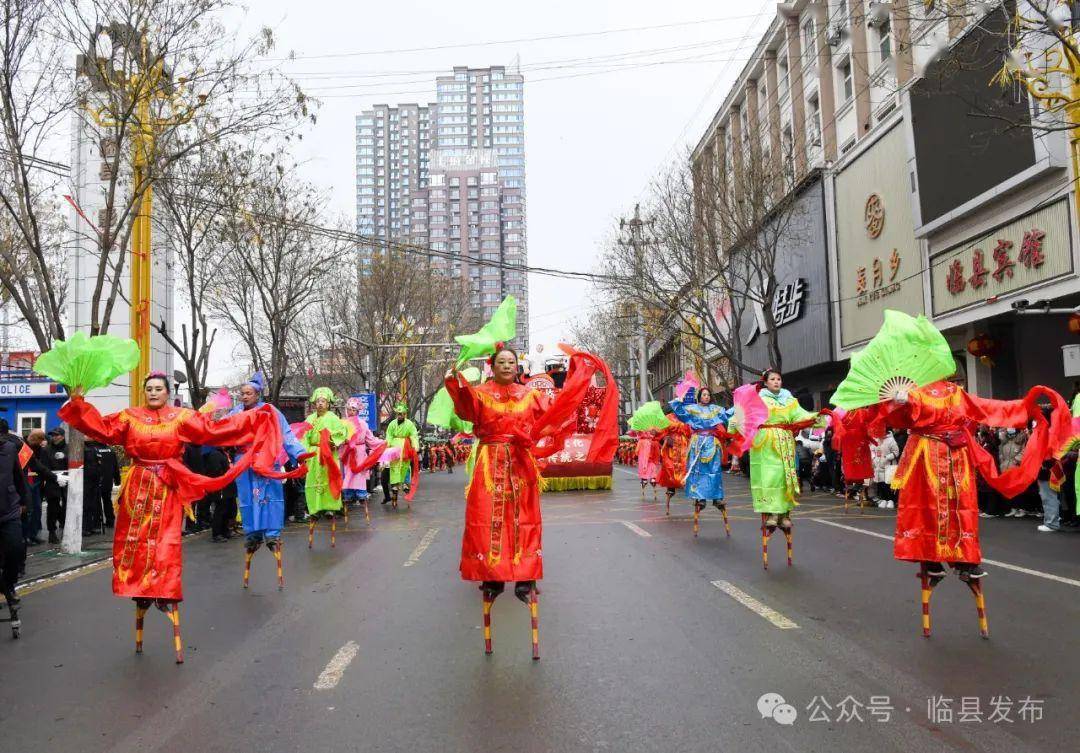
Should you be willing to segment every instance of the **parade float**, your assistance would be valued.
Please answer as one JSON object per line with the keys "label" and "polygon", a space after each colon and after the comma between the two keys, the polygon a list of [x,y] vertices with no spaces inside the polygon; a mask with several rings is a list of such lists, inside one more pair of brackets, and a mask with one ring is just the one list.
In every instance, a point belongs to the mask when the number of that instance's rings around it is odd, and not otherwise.
{"label": "parade float", "polygon": [[[577,413],[575,430],[569,437],[561,450],[539,461],[546,491],[595,490],[610,489],[612,485],[613,459],[619,443],[618,414],[619,397],[617,387],[608,367],[602,360],[594,356],[601,365]],[[577,351],[571,346],[560,344],[554,348],[538,344],[523,360],[525,384],[553,399],[559,392],[566,377],[570,355]]]}

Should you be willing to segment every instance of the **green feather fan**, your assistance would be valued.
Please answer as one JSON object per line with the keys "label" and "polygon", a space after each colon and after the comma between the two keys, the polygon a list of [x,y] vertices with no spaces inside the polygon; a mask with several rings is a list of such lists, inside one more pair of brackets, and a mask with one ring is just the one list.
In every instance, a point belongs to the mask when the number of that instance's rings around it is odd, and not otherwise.
{"label": "green feather fan", "polygon": [[140,356],[139,348],[135,340],[106,335],[89,336],[80,331],[74,333],[69,339],[55,342],[52,349],[42,354],[34,364],[34,371],[50,378],[72,390],[80,387],[85,392],[107,386],[119,376],[132,370],[137,366]]}
{"label": "green feather fan", "polygon": [[628,422],[630,429],[637,431],[647,431],[653,429],[662,429],[670,426],[670,421],[663,412],[661,404],[657,401],[651,401],[645,403],[635,411]]}
{"label": "green feather fan", "polygon": [[942,334],[923,316],[913,317],[897,310],[886,310],[882,327],[864,349],[853,354],[848,375],[838,387],[831,400],[832,404],[850,410],[893,399],[898,393],[950,377],[955,373],[956,365],[952,352]]}

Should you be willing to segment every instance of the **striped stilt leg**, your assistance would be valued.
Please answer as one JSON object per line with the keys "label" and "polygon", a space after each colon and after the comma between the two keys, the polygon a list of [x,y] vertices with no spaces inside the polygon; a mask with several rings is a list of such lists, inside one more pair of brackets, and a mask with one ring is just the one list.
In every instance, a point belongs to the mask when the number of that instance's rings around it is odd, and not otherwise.
{"label": "striped stilt leg", "polygon": [[277,570],[277,574],[279,585],[279,591],[283,590],[285,583],[283,573],[283,557],[282,542],[279,541],[269,546],[276,560]]}
{"label": "striped stilt leg", "polygon": [[693,516],[693,532],[695,537],[697,537],[699,532],[699,519],[700,509],[695,499],[694,503]]}
{"label": "striped stilt leg", "polygon": [[788,528],[784,530],[786,541],[787,563],[789,567],[793,565],[793,549],[792,544],[793,532],[791,528]]}
{"label": "striped stilt leg", "polygon": [[145,615],[148,609],[148,606],[141,606],[137,600],[136,603],[135,632],[135,652],[140,655],[143,651],[143,644],[144,622]]}
{"label": "striped stilt leg", "polygon": [[985,600],[982,588],[982,583],[978,580],[969,580],[965,583],[971,591],[975,599],[978,617],[980,634],[983,639],[989,639],[989,634],[985,606]]}
{"label": "striped stilt leg", "polygon": [[726,504],[719,507],[722,515],[725,531],[727,537],[730,537],[731,533],[727,511]]}
{"label": "striped stilt leg", "polygon": [[344,519],[344,524],[345,528],[348,528],[349,518],[348,501],[343,500],[342,507]]}
{"label": "striped stilt leg", "polygon": [[933,586],[929,575],[925,563],[920,563],[919,577],[921,586],[922,629],[924,637],[929,638],[931,633],[930,600]]}
{"label": "striped stilt leg", "polygon": [[178,604],[174,603],[170,605],[167,613],[169,617],[173,627],[174,648],[176,653],[176,663],[180,664],[184,663],[183,650],[180,628],[180,620]]}
{"label": "striped stilt leg", "polygon": [[651,482],[652,485],[653,497],[654,502],[658,501],[657,500],[657,487],[655,482]]}
{"label": "striped stilt leg", "polygon": [[316,517],[310,517],[308,523],[309,532],[308,539],[308,547],[310,550],[313,546],[313,542],[314,532],[317,521]]}
{"label": "striped stilt leg", "polygon": [[492,641],[491,610],[495,599],[485,591],[483,594],[483,627],[485,646],[485,654],[490,656],[493,652]]}
{"label": "striped stilt leg", "polygon": [[363,502],[365,521],[366,524],[370,525],[371,519],[369,509],[368,500],[364,498]]}
{"label": "striped stilt leg", "polygon": [[768,540],[770,532],[768,530],[766,523],[767,515],[762,513],[761,518],[762,550],[763,569],[768,570]]}
{"label": "striped stilt leg", "polygon": [[666,515],[670,517],[670,504],[672,495],[669,491],[666,495]]}
{"label": "striped stilt leg", "polygon": [[254,550],[246,547],[245,551],[245,555],[243,579],[243,588],[247,589],[249,586],[249,582],[251,566],[251,562],[254,555]]}
{"label": "striped stilt leg", "polygon": [[538,626],[539,622],[538,613],[538,590],[534,587],[531,591],[529,605],[531,620],[532,656],[533,661],[539,660],[539,637]]}
{"label": "striped stilt leg", "polygon": [[331,548],[336,548],[336,515],[331,517]]}

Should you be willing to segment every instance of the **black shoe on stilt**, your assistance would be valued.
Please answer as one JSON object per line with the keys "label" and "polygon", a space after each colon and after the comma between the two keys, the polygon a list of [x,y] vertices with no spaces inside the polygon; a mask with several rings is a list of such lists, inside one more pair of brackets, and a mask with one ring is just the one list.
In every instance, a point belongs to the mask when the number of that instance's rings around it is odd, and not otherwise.
{"label": "black shoe on stilt", "polygon": [[516,582],[514,591],[515,597],[526,604],[530,604],[530,598],[533,591],[536,590],[536,581],[521,581],[517,583]]}

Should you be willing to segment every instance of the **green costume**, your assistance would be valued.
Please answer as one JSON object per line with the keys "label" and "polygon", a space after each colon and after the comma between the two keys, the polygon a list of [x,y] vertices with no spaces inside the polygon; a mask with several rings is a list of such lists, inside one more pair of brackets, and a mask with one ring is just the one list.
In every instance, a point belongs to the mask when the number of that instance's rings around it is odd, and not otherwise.
{"label": "green costume", "polygon": [[788,390],[782,389],[775,394],[763,388],[759,393],[769,412],[768,418],[761,426],[754,437],[750,452],[751,474],[751,490],[754,509],[757,513],[782,515],[789,513],[797,504],[799,486],[795,462],[795,443],[793,433],[788,429],[779,427],[816,418],[817,414],[804,410]]}
{"label": "green costume", "polygon": [[[406,439],[410,440],[414,450],[419,451],[419,437],[416,425],[409,418],[399,421],[395,418],[388,426],[386,432],[386,439],[389,447],[404,448]],[[399,459],[390,463],[390,485],[399,485],[403,483],[409,468],[411,468],[411,460]],[[395,412],[401,413],[408,409],[400,403],[395,408]]]}
{"label": "green costume", "polygon": [[[306,475],[305,490],[307,508],[309,515],[316,515],[322,512],[339,512],[342,508],[340,493],[335,497],[330,490],[327,466],[320,457],[320,443],[321,431],[326,430],[329,434],[330,451],[335,465],[340,469],[337,448],[348,439],[348,425],[328,409],[321,417],[315,412],[305,419],[311,427],[304,435],[302,443],[307,451],[316,453],[307,462],[308,471]],[[320,396],[333,403],[333,394],[328,388],[322,387],[315,390],[310,400],[314,403]]]}

